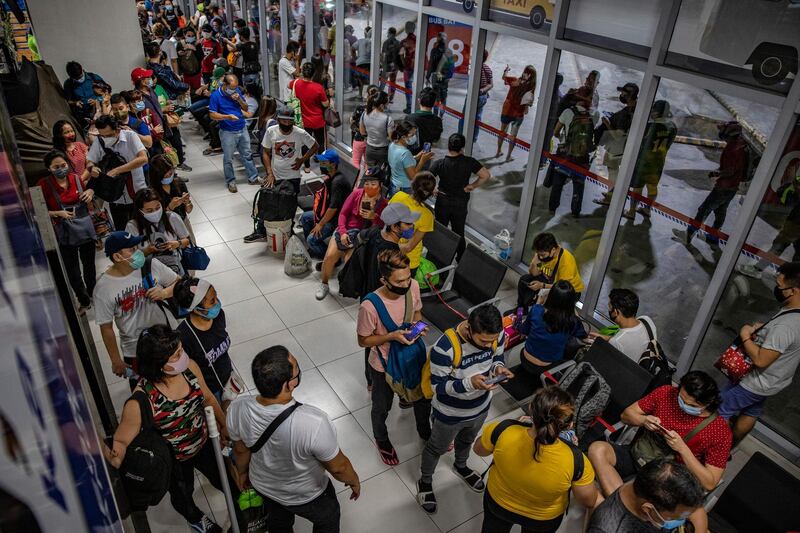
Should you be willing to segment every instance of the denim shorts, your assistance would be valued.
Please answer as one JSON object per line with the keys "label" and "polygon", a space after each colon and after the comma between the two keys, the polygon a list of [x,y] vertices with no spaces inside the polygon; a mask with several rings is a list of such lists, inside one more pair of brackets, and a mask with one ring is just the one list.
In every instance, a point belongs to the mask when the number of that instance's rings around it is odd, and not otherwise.
{"label": "denim shorts", "polygon": [[763,412],[765,402],[767,397],[748,391],[738,384],[728,383],[723,389],[721,394],[722,402],[718,410],[718,414],[726,420],[737,415],[744,415],[759,418]]}

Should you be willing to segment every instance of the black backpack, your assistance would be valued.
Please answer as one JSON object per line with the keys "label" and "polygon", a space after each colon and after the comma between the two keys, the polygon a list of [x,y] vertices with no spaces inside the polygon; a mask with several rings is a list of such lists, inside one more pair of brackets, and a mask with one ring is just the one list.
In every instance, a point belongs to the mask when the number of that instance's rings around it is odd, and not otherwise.
{"label": "black backpack", "polygon": [[349,260],[343,265],[338,274],[339,288],[339,292],[341,296],[351,298],[360,298],[371,292],[367,287],[369,275],[368,275],[372,254],[371,240],[382,230],[378,227],[362,231],[359,235],[359,240]]}
{"label": "black backpack", "polygon": [[103,150],[104,154],[102,158],[97,165],[101,173],[98,177],[93,179],[91,187],[93,189],[96,196],[108,202],[112,203],[119,199],[122,195],[126,185],[131,178],[131,173],[129,172],[113,177],[108,176],[107,172],[114,168],[127,164],[125,158],[113,150],[106,147],[102,138],[97,136],[96,142],[98,142]]}
{"label": "black backpack", "polygon": [[130,398],[139,404],[142,419],[140,432],[128,446],[124,459],[119,469],[120,478],[128,499],[128,503],[131,511],[144,511],[150,506],[158,504],[169,489],[173,459],[171,446],[163,437],[154,426],[152,410],[146,392],[136,390]]}
{"label": "black backpack", "polygon": [[252,216],[255,221],[261,219],[265,221],[281,221],[293,219],[298,206],[297,195],[291,183],[286,180],[281,180],[271,187],[262,187],[256,194],[253,201]]}
{"label": "black backpack", "polygon": [[[159,300],[155,302],[162,310],[165,316],[165,324],[170,325],[167,312],[177,320],[179,320],[187,316],[189,310],[181,309],[174,297],[164,300]],[[145,262],[141,269],[141,275],[144,289],[148,290],[154,286],[154,279],[152,276],[152,264],[153,256],[151,255],[146,257]]]}
{"label": "black backpack", "polygon": [[601,415],[609,404],[611,391],[610,387],[600,373],[589,362],[580,362],[565,373],[559,381],[559,386],[571,394],[575,399],[575,431],[579,439],[583,436],[596,417]]}
{"label": "black backpack", "polygon": [[651,391],[663,385],[671,384],[675,369],[670,363],[650,326],[646,320],[639,320],[644,326],[648,335],[649,341],[647,347],[640,357],[638,363],[650,373],[654,376],[648,387],[647,392]]}

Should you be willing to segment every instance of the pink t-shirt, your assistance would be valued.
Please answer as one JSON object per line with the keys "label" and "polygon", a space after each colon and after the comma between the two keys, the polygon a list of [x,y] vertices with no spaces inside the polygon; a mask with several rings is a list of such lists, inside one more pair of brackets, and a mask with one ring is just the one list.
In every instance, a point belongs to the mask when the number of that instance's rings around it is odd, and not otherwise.
{"label": "pink t-shirt", "polygon": [[[375,335],[386,335],[388,332],[381,321],[377,311],[371,302],[364,300],[360,305],[357,322],[357,335],[364,337]],[[392,320],[397,324],[402,323],[405,313],[405,297],[399,297],[394,300],[390,300],[382,296],[381,292],[376,292],[383,302]],[[416,280],[412,280],[410,289],[412,296],[414,312],[422,310],[422,304],[419,285]],[[374,369],[380,372],[384,371],[383,363],[379,362],[377,350],[373,347],[370,353],[369,362]],[[379,346],[384,362],[388,356],[389,344]]]}

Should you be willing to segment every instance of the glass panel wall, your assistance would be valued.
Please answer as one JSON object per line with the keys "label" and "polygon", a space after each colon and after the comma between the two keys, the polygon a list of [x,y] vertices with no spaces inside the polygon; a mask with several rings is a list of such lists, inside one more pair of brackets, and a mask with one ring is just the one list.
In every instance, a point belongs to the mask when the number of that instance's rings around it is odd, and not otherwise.
{"label": "glass panel wall", "polygon": [[[278,63],[283,54],[281,34],[282,28],[279,4],[279,0],[271,0],[266,4],[267,28],[267,54],[266,63],[269,75],[269,84],[271,94],[277,97],[280,93],[278,85],[279,81],[278,74]],[[253,18],[257,25],[262,22],[258,19],[258,11]],[[256,0],[252,0],[251,5],[257,8]],[[254,32],[258,37],[258,31]]]}
{"label": "glass panel wall", "polygon": [[562,51],[558,69],[558,77],[548,115],[543,156],[537,177],[536,190],[522,257],[526,263],[533,259],[532,243],[535,236],[544,231],[553,233],[561,244],[575,255],[584,283],[590,276],[608,209],[609,197],[608,191],[616,180],[633,114],[638,104],[638,92],[643,76],[642,72]]}
{"label": "glass panel wall", "polygon": [[[737,261],[736,269],[730,277],[694,363],[693,368],[705,370],[724,384],[726,379],[713,367],[713,363],[737,335],[744,324],[764,323],[777,312],[779,307],[772,293],[776,283],[776,268],[786,261],[800,261],[800,123],[797,123],[780,158],[778,165]],[[762,421],[797,445],[800,445],[800,381],[795,377],[792,384],[767,401]]]}
{"label": "glass panel wall", "polygon": [[[472,155],[490,171],[492,179],[471,194],[468,224],[487,238],[491,238],[505,228],[513,234],[515,230],[530,143],[533,133],[541,83],[540,75],[545,61],[546,46],[524,41],[518,38],[487,31],[484,59],[476,76],[481,76],[475,129],[472,133],[474,140]],[[464,128],[459,124],[459,132]]]}
{"label": "glass panel wall", "polygon": [[731,97],[662,78],[653,103],[631,183],[632,187],[612,252],[597,307],[599,314],[607,314],[607,295],[611,288],[622,287],[634,290],[640,297],[639,313],[651,317],[659,330],[659,338],[668,356],[675,358],[679,355],[722,252],[722,248],[738,214],[753,171],[777,118],[778,109]]}
{"label": "glass panel wall", "polygon": [[591,44],[642,58],[648,58],[652,38],[657,26],[662,3],[658,2],[643,2],[639,0],[606,0],[599,2],[592,0],[571,0],[563,38]]}
{"label": "glass panel wall", "polygon": [[358,125],[354,123],[351,128],[351,120],[357,107],[365,104],[366,87],[369,83],[370,64],[372,45],[372,32],[370,26],[372,10],[372,0],[346,0],[345,5],[345,18],[343,26],[344,36],[344,82],[338,85],[339,89],[344,91],[344,100],[342,113],[342,119],[344,126],[343,142],[347,145],[351,145],[354,137],[358,140],[357,133]]}
{"label": "glass panel wall", "polygon": [[488,15],[488,20],[499,23],[544,33],[549,33],[556,2],[555,0],[524,0],[520,2],[516,0],[491,0]]}
{"label": "glass panel wall", "polygon": [[390,5],[384,5],[380,38],[381,46],[379,79],[381,89],[388,93],[389,99],[387,110],[396,122],[401,119],[413,110],[412,96],[411,92],[414,70],[414,62],[417,41],[416,32],[417,13]]}
{"label": "glass panel wall", "polygon": [[474,14],[474,11],[479,9],[479,0],[429,0],[429,5],[460,13]]}
{"label": "glass panel wall", "polygon": [[798,52],[800,48],[800,4],[795,0],[683,0],[666,59],[667,64],[782,93],[788,93],[789,88],[798,71]]}

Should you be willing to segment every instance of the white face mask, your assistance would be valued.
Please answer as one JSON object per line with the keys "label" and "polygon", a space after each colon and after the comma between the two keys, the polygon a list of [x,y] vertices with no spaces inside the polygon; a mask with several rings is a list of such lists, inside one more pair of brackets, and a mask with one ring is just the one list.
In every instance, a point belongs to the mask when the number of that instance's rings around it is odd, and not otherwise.
{"label": "white face mask", "polygon": [[156,211],[151,212],[147,212],[141,211],[145,219],[149,222],[153,224],[157,224],[161,219],[163,211],[160,206]]}
{"label": "white face mask", "polygon": [[102,136],[102,138],[106,146],[109,146],[115,144],[118,140],[117,136]]}

